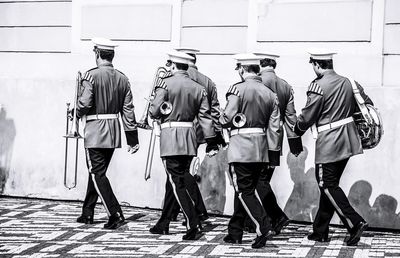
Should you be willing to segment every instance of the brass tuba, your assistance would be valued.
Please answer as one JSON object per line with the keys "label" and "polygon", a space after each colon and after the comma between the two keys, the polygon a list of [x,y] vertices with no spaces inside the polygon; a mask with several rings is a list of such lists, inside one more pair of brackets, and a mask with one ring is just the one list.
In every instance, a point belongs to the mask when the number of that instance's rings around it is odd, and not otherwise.
{"label": "brass tuba", "polygon": [[[83,138],[79,133],[79,122],[77,117],[77,113],[75,109],[77,105],[78,94],[78,90],[81,85],[81,73],[78,71],[75,88],[74,101],[74,107],[70,110],[70,103],[66,103],[67,107],[66,116],[66,135],[64,136],[66,140],[65,147],[65,151],[64,174],[64,186],[70,190],[71,189],[76,187],[77,181],[78,152],[79,140]],[[69,139],[75,139],[75,149],[74,172],[74,178],[71,184],[68,184],[67,180],[68,170],[68,143]],[[69,126],[70,122],[72,123],[71,127]]]}
{"label": "brass tuba", "polygon": [[139,128],[147,130],[151,130],[152,126],[149,125],[148,118],[148,114],[150,106],[150,102],[152,98],[154,98],[156,86],[161,84],[162,83],[162,79],[169,75],[170,72],[167,71],[165,67],[158,67],[155,74],[152,87],[149,96],[146,100],[147,100],[145,108],[141,118],[137,124]]}
{"label": "brass tuba", "polygon": [[238,113],[233,117],[232,121],[233,125],[237,128],[240,128],[244,126],[246,122],[246,116],[242,113]]}
{"label": "brass tuba", "polygon": [[[148,114],[150,106],[150,101],[154,98],[155,94],[155,88],[163,83],[162,79],[168,76],[171,73],[164,67],[159,67],[156,71],[155,76],[153,82],[152,88],[149,95],[144,112],[140,120],[137,125],[138,127],[143,129],[152,130],[150,138],[150,141],[147,155],[145,173],[144,178],[146,182],[150,178],[153,158],[156,138],[159,134],[160,129],[159,126],[159,121],[153,120],[153,126],[149,125],[148,118]],[[170,113],[172,109],[172,105],[168,102],[163,102],[161,109],[161,113],[166,112],[165,114]]]}

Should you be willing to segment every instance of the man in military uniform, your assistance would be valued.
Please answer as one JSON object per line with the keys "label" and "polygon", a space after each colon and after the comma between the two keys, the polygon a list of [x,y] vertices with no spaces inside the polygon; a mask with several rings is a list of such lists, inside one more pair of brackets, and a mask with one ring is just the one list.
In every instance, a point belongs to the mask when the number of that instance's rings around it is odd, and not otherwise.
{"label": "man in military uniform", "polygon": [[[283,127],[285,127],[291,152],[296,156],[303,150],[301,138],[295,134],[293,130],[297,119],[294,103],[293,89],[286,81],[278,77],[275,73],[276,64],[276,59],[279,58],[279,55],[268,53],[254,53],[261,58],[260,63],[260,76],[264,84],[277,95],[279,102],[280,115],[281,125],[280,130],[282,133],[280,134],[279,145],[281,149],[281,154],[282,156],[283,132]],[[270,181],[273,175],[275,168],[274,166],[267,166],[262,172],[257,187],[257,191],[268,214],[270,216],[272,227],[276,234],[279,235],[283,227],[289,224],[289,219],[279,206],[274,193],[271,188]],[[246,225],[250,231],[254,231],[254,225],[248,217],[246,220]]]}
{"label": "man in military uniform", "polygon": [[[348,78],[338,75],[333,69],[333,62],[332,58],[335,53],[322,50],[315,50],[311,53],[310,61],[317,76],[311,83],[307,91],[307,102],[300,115],[295,126],[295,132],[301,136],[309,127],[314,126],[313,133],[317,134],[316,139],[315,156],[316,178],[321,192],[319,207],[313,225],[313,233],[309,235],[307,239],[321,242],[328,241],[329,223],[335,210],[350,234],[347,245],[351,246],[357,244],[362,233],[369,225],[363,219],[351,206],[344,192],[339,186],[340,179],[350,157],[359,154],[363,153],[360,138],[352,116],[356,109],[357,104],[353,94],[351,83]],[[365,94],[361,87],[361,93],[367,103],[371,103]]]}
{"label": "man in military uniform", "polygon": [[[255,225],[257,236],[252,244],[252,248],[261,248],[265,245],[271,226],[266,211],[257,197],[255,189],[262,171],[268,164],[272,166],[278,165],[279,159],[280,115],[277,96],[263,84],[261,78],[257,75],[260,70],[260,58],[252,54],[240,54],[235,56],[238,71],[243,81],[230,87],[226,95],[227,99],[227,105],[220,118],[222,127],[232,127],[228,153],[228,162],[230,166],[230,173],[235,190],[234,211],[228,226],[228,235],[223,238],[226,243],[241,243],[242,239],[245,216],[249,216]],[[239,113],[243,114],[246,118],[244,125],[238,129],[235,116]]]}
{"label": "man in military uniform", "polygon": [[[174,51],[169,54],[169,60],[167,66],[171,67],[172,77],[164,78],[161,84],[156,87],[155,92],[155,97],[150,106],[149,113],[152,118],[161,120],[160,151],[160,155],[162,159],[166,170],[169,183],[166,184],[163,212],[161,217],[155,226],[150,229],[150,233],[163,234],[169,234],[170,214],[166,214],[164,210],[169,209],[175,198],[183,212],[186,220],[187,231],[182,240],[195,240],[198,236],[199,217],[188,191],[188,183],[185,179],[185,174],[189,173],[190,164],[194,156],[197,156],[197,147],[196,134],[193,122],[196,117],[201,127],[207,142],[206,152],[214,151],[218,150],[215,139],[215,135],[210,114],[210,108],[207,99],[207,94],[203,86],[190,79],[187,70],[190,62],[193,58],[186,54]],[[161,107],[168,101],[172,107],[172,111],[169,113],[162,112]]]}
{"label": "man in military uniform", "polygon": [[87,163],[89,171],[89,177],[86,196],[83,205],[82,215],[77,220],[77,222],[88,224],[92,224],[94,209],[99,195],[109,218],[108,222],[103,227],[107,229],[115,229],[122,225],[124,221],[124,217],[119,203],[113,192],[109,181],[106,175],[107,169],[115,149],[121,147],[121,139],[120,124],[118,118],[121,117],[126,135],[128,147],[128,152],[135,153],[139,148],[138,137],[130,84],[127,77],[113,67],[112,62],[114,55],[114,49],[117,45],[113,42],[107,39],[101,38],[96,38],[92,40],[95,46],[93,50],[95,54],[97,67],[87,71],[83,77],[82,82],[83,89],[78,98],[76,110],[78,119],[85,116],[86,122],[84,133],[84,141]]}
{"label": "man in military uniform", "polygon": [[[217,95],[217,90],[214,82],[209,78],[197,70],[196,61],[197,59],[196,54],[200,51],[196,49],[186,48],[177,48],[176,50],[183,53],[187,54],[193,58],[192,62],[190,62],[189,67],[187,71],[191,79],[195,81],[201,85],[205,88],[207,94],[207,98],[210,108],[211,117],[213,121],[214,130],[217,136],[217,143],[224,147],[226,144],[222,136],[222,128],[219,122],[220,111],[220,107]],[[195,178],[197,175],[192,175],[189,173],[185,175],[185,179],[188,183],[188,190],[190,193],[201,221],[205,221],[208,217],[208,213],[203,201],[202,196]],[[198,145],[206,143],[201,127],[195,118],[195,124],[197,140]],[[174,210],[172,218],[176,218],[179,212],[179,205],[176,201],[174,204]],[[194,158],[193,163],[197,158]]]}

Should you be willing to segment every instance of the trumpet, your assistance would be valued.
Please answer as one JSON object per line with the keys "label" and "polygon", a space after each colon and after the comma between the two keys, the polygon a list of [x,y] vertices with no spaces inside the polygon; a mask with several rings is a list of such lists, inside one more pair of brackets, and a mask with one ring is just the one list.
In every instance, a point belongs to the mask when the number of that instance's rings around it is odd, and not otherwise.
{"label": "trumpet", "polygon": [[[80,88],[81,82],[81,74],[82,73],[78,72],[76,80],[76,84],[74,98],[75,96],[74,103],[74,107],[70,110],[70,103],[66,103],[67,107],[66,116],[66,135],[62,137],[66,138],[65,149],[64,173],[64,186],[69,189],[75,188],[77,184],[77,177],[78,157],[78,153],[79,139],[83,138],[79,133],[79,131],[77,113],[75,109],[77,105],[78,91],[79,86]],[[75,150],[74,173],[74,180],[69,184],[67,183],[68,167],[68,143],[69,139],[75,139]],[[71,127],[68,125],[72,121]]]}
{"label": "trumpet", "polygon": [[236,128],[240,128],[244,126],[246,122],[246,116],[242,113],[238,113],[233,117],[232,122],[232,123]]}
{"label": "trumpet", "polygon": [[149,125],[148,118],[148,114],[150,106],[150,100],[154,98],[156,86],[162,83],[162,79],[168,75],[169,73],[166,69],[165,67],[158,67],[155,74],[152,87],[148,98],[145,100],[147,100],[145,108],[141,118],[137,124],[138,127],[142,129],[149,130],[153,129],[151,125]]}

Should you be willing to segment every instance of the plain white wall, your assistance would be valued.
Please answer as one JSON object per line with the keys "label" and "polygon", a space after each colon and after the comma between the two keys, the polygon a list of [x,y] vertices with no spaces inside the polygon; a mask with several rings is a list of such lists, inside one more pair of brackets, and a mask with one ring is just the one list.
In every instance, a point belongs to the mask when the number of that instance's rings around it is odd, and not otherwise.
{"label": "plain white wall", "polygon": [[[355,181],[365,179],[373,185],[373,191],[370,201],[371,205],[379,194],[388,194],[400,200],[399,184],[400,180],[396,173],[400,168],[400,161],[396,158],[400,152],[397,137],[400,90],[395,66],[399,61],[398,55],[383,55],[385,34],[392,25],[385,21],[385,1],[360,0],[356,1],[273,1],[222,0],[216,1],[142,0],[126,1],[77,0],[69,3],[51,3],[49,8],[64,6],[61,12],[65,18],[55,34],[46,24],[20,35],[18,28],[7,32],[0,28],[0,85],[0,102],[7,112],[7,118],[14,122],[16,131],[9,174],[4,193],[9,195],[69,199],[83,199],[86,190],[87,172],[82,147],[80,151],[78,185],[73,191],[65,189],[62,182],[64,159],[65,102],[72,101],[76,72],[93,68],[95,63],[90,41],[82,40],[82,10],[95,14],[99,7],[112,4],[115,9],[147,5],[155,7],[169,5],[172,9],[170,22],[160,27],[170,29],[170,40],[142,40],[128,38],[138,29],[154,29],[150,36],[157,38],[157,29],[148,23],[114,27],[113,20],[119,13],[110,13],[108,30],[112,29],[128,37],[119,41],[114,61],[115,67],[125,73],[131,81],[137,120],[141,117],[145,104],[144,98],[148,96],[156,68],[165,63],[167,51],[176,46],[189,44],[204,51],[197,57],[200,70],[216,82],[221,105],[225,105],[224,95],[229,86],[239,80],[231,54],[248,51],[271,51],[281,54],[276,72],[294,86],[296,107],[299,114],[306,101],[305,92],[309,83],[315,76],[308,62],[307,49],[311,47],[325,47],[335,49],[339,54],[333,59],[338,73],[352,76],[361,83],[382,113],[385,127],[385,134],[381,144],[377,148],[351,159],[341,183],[346,194]],[[141,149],[133,156],[126,154],[125,145],[115,152],[108,174],[116,194],[121,201],[137,206],[161,207],[164,191],[165,173],[158,155],[158,145],[155,153],[151,180],[145,182],[143,178],[150,132],[139,130]],[[302,28],[305,32],[313,33],[312,42],[307,41],[307,34],[284,34],[285,40],[275,35],[281,27],[289,31],[296,23],[291,19],[310,10],[315,11],[336,5],[336,2],[342,3],[335,11],[339,12],[343,8],[349,13],[357,14],[364,21],[369,21],[368,28],[363,27],[362,33],[356,37],[351,32],[356,29],[349,24],[349,31],[338,30],[348,27],[343,19],[337,24],[328,22],[323,25],[329,32],[321,31],[321,38],[313,31]],[[280,204],[285,205],[293,184],[283,157],[281,165],[272,181]],[[0,25],[20,26],[26,25],[25,18],[18,15],[21,8],[25,11],[39,3],[9,3],[0,16]],[[313,140],[307,132],[303,140],[309,151],[306,168],[313,167]],[[389,45],[398,44],[397,27],[393,33],[386,36]],[[230,214],[232,191],[228,188],[226,212]],[[280,15],[269,21],[267,10],[277,10]],[[11,32],[14,41],[3,41],[4,37],[8,38]],[[302,20],[302,26],[307,26],[310,21]],[[42,24],[48,20],[39,15]],[[150,13],[142,12],[143,19]],[[357,13],[359,5],[364,12]],[[354,10],[347,10],[346,3]],[[30,48],[38,53],[27,52]],[[285,143],[285,154],[288,149]]]}

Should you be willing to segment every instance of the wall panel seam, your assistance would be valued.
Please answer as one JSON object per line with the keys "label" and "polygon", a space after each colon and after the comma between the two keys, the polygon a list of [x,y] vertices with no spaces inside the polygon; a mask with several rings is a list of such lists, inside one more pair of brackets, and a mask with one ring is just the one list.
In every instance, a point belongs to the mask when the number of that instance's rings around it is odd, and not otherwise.
{"label": "wall panel seam", "polygon": [[241,28],[246,28],[249,26],[245,25],[185,25],[187,26],[182,26],[182,28],[236,28],[234,27]]}
{"label": "wall panel seam", "polygon": [[29,25],[13,26],[6,26],[0,25],[0,28],[70,28],[73,26],[69,25]]}

